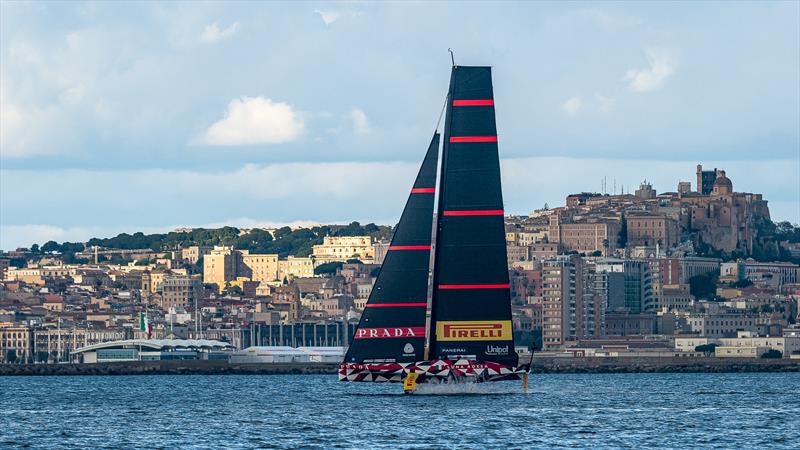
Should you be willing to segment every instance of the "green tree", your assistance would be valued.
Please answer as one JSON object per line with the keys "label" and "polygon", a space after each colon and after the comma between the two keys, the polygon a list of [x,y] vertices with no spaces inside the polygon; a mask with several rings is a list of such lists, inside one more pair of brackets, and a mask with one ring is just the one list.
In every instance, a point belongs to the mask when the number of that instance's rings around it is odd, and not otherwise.
{"label": "green tree", "polygon": [[701,352],[705,354],[705,356],[709,356],[714,353],[717,346],[717,344],[713,343],[709,343],[711,344],[704,344],[696,346],[695,349],[696,352]]}
{"label": "green tree", "polygon": [[41,252],[48,253],[59,252],[61,251],[61,247],[56,241],[50,240],[45,243],[41,248]]}
{"label": "green tree", "polygon": [[330,275],[335,274],[338,269],[342,267],[343,262],[331,262],[327,263],[315,267],[314,271],[315,275]]}
{"label": "green tree", "polygon": [[717,280],[717,275],[714,273],[705,273],[689,278],[690,293],[697,298],[708,299],[712,299],[716,296]]}
{"label": "green tree", "polygon": [[34,243],[34,244],[31,245],[30,249],[31,253],[36,254],[40,253],[40,250],[39,245]]}
{"label": "green tree", "polygon": [[237,285],[230,285],[232,284],[226,282],[226,285],[222,293],[225,295],[240,296],[244,294],[244,293],[241,287]]}
{"label": "green tree", "polygon": [[63,242],[57,251],[63,253],[67,253],[69,252],[74,253],[81,252],[85,250],[85,245],[81,243],[77,243]]}
{"label": "green tree", "polygon": [[760,358],[769,359],[779,359],[783,357],[783,353],[781,351],[773,349],[769,349],[769,350],[762,354]]}
{"label": "green tree", "polygon": [[754,283],[748,279],[743,279],[738,281],[737,281],[730,284],[731,287],[738,288],[742,288],[750,286]]}
{"label": "green tree", "polygon": [[618,248],[624,248],[627,244],[627,220],[623,212],[620,221],[620,230],[618,236]]}
{"label": "green tree", "polygon": [[27,259],[23,257],[15,257],[9,259],[9,265],[13,267],[19,268],[23,268],[26,267],[27,263]]}

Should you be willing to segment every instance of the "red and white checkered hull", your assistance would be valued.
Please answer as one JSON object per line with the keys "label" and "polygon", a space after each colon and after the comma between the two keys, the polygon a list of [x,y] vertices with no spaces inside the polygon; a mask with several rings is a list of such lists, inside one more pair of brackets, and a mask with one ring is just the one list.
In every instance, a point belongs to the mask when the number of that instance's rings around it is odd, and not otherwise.
{"label": "red and white checkered hull", "polygon": [[480,362],[465,359],[456,361],[448,360],[440,360],[422,361],[410,363],[344,363],[339,366],[339,381],[372,382],[402,382],[412,370],[418,375],[417,383],[432,382],[478,382],[512,380],[521,379],[523,375],[529,371],[528,367],[512,367],[492,362]]}

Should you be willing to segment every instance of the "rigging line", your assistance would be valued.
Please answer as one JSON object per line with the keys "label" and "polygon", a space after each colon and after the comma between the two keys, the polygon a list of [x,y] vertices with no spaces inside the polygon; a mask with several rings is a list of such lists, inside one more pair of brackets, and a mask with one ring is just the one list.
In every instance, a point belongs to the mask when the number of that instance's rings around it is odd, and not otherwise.
{"label": "rigging line", "polygon": [[445,101],[444,102],[438,118],[435,130],[437,132],[439,131],[439,127],[441,123],[447,104],[449,97],[449,91],[447,95],[446,93]]}

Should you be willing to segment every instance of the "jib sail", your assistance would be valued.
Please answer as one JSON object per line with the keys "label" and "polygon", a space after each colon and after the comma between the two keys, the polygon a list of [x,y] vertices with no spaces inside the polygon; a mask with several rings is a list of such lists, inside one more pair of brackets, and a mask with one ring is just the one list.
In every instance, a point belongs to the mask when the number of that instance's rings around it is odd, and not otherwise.
{"label": "jib sail", "polygon": [[490,361],[516,367],[518,360],[513,340],[503,207],[491,71],[491,67],[475,67],[455,66],[452,70],[446,114],[437,219],[429,356],[433,359],[473,359],[479,362]]}
{"label": "jib sail", "polygon": [[344,360],[345,363],[394,362],[412,362],[421,360],[424,355],[426,314],[433,211],[435,196],[437,158],[440,135],[436,133],[433,137],[394,234],[386,256]]}

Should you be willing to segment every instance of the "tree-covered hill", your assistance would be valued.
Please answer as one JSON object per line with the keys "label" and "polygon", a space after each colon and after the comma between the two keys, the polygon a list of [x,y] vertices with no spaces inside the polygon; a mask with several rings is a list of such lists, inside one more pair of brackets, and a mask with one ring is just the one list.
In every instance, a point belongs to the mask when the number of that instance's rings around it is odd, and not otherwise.
{"label": "tree-covered hill", "polygon": [[[243,235],[237,227],[226,227],[215,229],[198,228],[187,232],[176,232],[149,234],[138,232],[133,234],[123,233],[111,238],[92,238],[84,246],[89,247],[96,246],[109,249],[151,249],[155,251],[173,250],[198,245],[203,246],[226,245],[242,250],[248,250],[252,253],[277,253],[283,257],[290,255],[299,256],[307,256],[311,254],[313,245],[322,244],[324,236],[361,236],[368,235],[378,239],[391,237],[392,227],[375,225],[374,223],[363,225],[357,222],[353,222],[348,225],[327,225],[294,229],[284,227],[276,230],[273,235],[262,229],[251,229]],[[72,253],[83,250],[84,244],[60,243],[49,241],[40,247],[35,244],[31,248],[43,253]]]}

